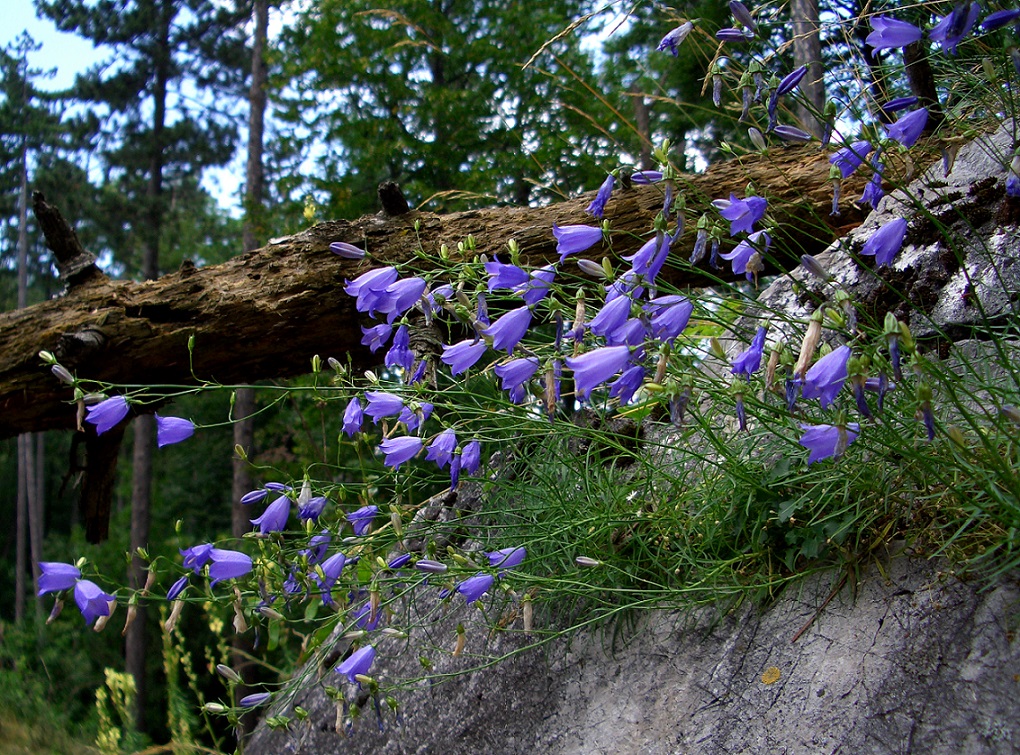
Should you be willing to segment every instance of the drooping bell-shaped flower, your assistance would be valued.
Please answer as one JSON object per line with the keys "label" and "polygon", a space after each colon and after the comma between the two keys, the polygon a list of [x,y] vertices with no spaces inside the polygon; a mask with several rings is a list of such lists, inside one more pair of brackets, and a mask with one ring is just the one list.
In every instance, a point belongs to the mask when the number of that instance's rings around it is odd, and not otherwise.
{"label": "drooping bell-shaped flower", "polygon": [[667,295],[653,299],[644,307],[644,311],[651,315],[650,322],[652,336],[663,343],[673,343],[678,336],[685,330],[693,313],[694,306],[686,297],[679,295]]}
{"label": "drooping bell-shaped flower", "polygon": [[587,212],[600,220],[604,218],[605,208],[611,196],[615,183],[615,177],[610,173],[600,187],[594,200],[590,203],[586,209]]}
{"label": "drooping bell-shaped flower", "polygon": [[343,417],[343,432],[352,438],[357,432],[360,432],[364,419],[364,415],[359,398],[355,397],[350,400],[345,409]]}
{"label": "drooping bell-shaped flower", "polygon": [[336,667],[335,671],[342,676],[345,676],[350,683],[361,685],[356,676],[367,676],[376,656],[376,652],[375,648],[369,645],[355,651],[345,660]]}
{"label": "drooping bell-shaped flower", "polygon": [[488,559],[490,566],[503,570],[511,569],[516,567],[522,563],[526,555],[526,549],[522,546],[504,548],[493,552],[489,552],[485,554]]}
{"label": "drooping bell-shaped flower", "polygon": [[743,199],[739,199],[731,193],[729,200],[716,200],[712,202],[722,217],[730,222],[730,235],[734,236],[740,233],[752,233],[754,224],[760,221],[764,215],[768,204],[764,198],[756,196],[750,196]]}
{"label": "drooping bell-shaped flower", "polygon": [[251,523],[259,527],[260,533],[264,535],[285,530],[290,511],[290,499],[286,496],[280,496],[268,506],[262,516],[256,519],[251,519]]}
{"label": "drooping bell-shaped flower", "polygon": [[59,562],[39,562],[40,574],[38,582],[39,589],[37,595],[42,595],[63,590],[70,589],[82,577],[79,569],[73,565]]}
{"label": "drooping bell-shaped flower", "polygon": [[860,425],[856,423],[849,423],[844,427],[823,424],[814,426],[802,424],[801,428],[804,432],[798,442],[810,451],[808,460],[809,464],[829,458],[838,458],[850,444],[855,441],[860,431]]}
{"label": "drooping bell-shaped flower", "polygon": [[503,289],[511,289],[527,283],[530,277],[528,272],[515,265],[502,263],[498,261],[489,261],[484,266],[485,270],[489,277],[487,289],[491,292]]}
{"label": "drooping bell-shaped flower", "polygon": [[985,18],[981,25],[985,31],[993,31],[1016,21],[1020,18],[1020,9],[1010,9],[1006,10],[1002,10],[991,13]]}
{"label": "drooping bell-shaped flower", "polygon": [[566,358],[566,364],[574,373],[575,387],[579,396],[583,399],[587,399],[590,395],[592,390],[608,380],[624,368],[630,358],[631,350],[629,346],[608,346],[593,350],[574,358]]}
{"label": "drooping bell-shaped flower", "polygon": [[841,175],[844,179],[850,176],[863,162],[871,152],[873,148],[871,142],[866,140],[861,140],[839,150],[830,157],[829,162],[840,170]]}
{"label": "drooping bell-shaped flower", "polygon": [[474,365],[486,351],[487,347],[485,341],[468,339],[449,346],[444,345],[441,361],[451,367],[451,374],[457,375],[465,371]]}
{"label": "drooping bell-shaped flower", "polygon": [[385,457],[384,464],[397,469],[404,463],[415,457],[421,450],[423,443],[422,439],[414,436],[403,436],[395,438],[384,439],[379,446]]}
{"label": "drooping bell-shaped flower", "polygon": [[973,2],[969,5],[961,2],[956,5],[953,10],[929,31],[929,38],[933,41],[941,44],[944,52],[955,56],[959,44],[970,32],[975,24],[981,8],[977,2]]}
{"label": "drooping bell-shaped flower", "polygon": [[493,369],[495,373],[502,381],[502,389],[509,392],[513,403],[518,404],[522,402],[526,393],[524,387],[527,381],[531,379],[540,366],[537,358],[528,357],[512,360],[506,364],[498,365]]}
{"label": "drooping bell-shaped flower", "polygon": [[210,585],[214,586],[219,582],[226,579],[237,578],[244,576],[251,572],[253,565],[251,557],[243,553],[231,550],[212,548],[209,554],[211,563],[209,567]]}
{"label": "drooping bell-shaped flower", "polygon": [[767,328],[760,325],[748,349],[744,351],[733,360],[732,364],[731,373],[735,375],[744,375],[748,381],[753,373],[760,369],[764,348]]}
{"label": "drooping bell-shaped flower", "polygon": [[561,263],[568,255],[588,250],[602,239],[603,232],[601,228],[583,225],[572,225],[562,226],[553,225],[553,234],[557,241],[557,252],[560,256]]}
{"label": "drooping bell-shaped flower", "polygon": [[393,338],[393,342],[390,349],[386,353],[384,361],[385,365],[389,367],[399,367],[409,372],[414,363],[415,356],[409,347],[409,330],[407,324],[402,324],[398,328]]}
{"label": "drooping bell-shaped flower", "polygon": [[907,221],[902,218],[896,218],[886,223],[871,236],[861,249],[860,254],[866,256],[875,256],[878,267],[889,266],[902,247],[907,229]]}
{"label": "drooping bell-shaped flower", "polygon": [[89,580],[82,579],[75,584],[74,591],[75,601],[83,617],[88,625],[92,625],[100,616],[109,617],[111,610],[111,604],[115,600],[113,596],[105,592],[97,585]]}
{"label": "drooping bell-shaped flower", "polygon": [[382,324],[375,326],[361,328],[363,336],[361,344],[368,347],[373,353],[383,347],[389,339],[393,329],[392,325],[386,324]]}
{"label": "drooping bell-shaped flower", "polygon": [[914,145],[923,132],[928,120],[928,110],[924,107],[900,117],[896,122],[885,127],[889,137],[899,142],[903,146],[908,148]]}
{"label": "drooping bell-shaped flower", "polygon": [[155,418],[157,426],[157,444],[159,448],[184,441],[191,437],[195,431],[194,423],[186,419],[174,417],[165,417],[155,414]]}
{"label": "drooping bell-shaped flower", "polygon": [[483,335],[490,336],[493,340],[493,348],[511,353],[527,332],[532,320],[532,313],[529,307],[523,306],[506,313],[499,318],[490,326],[482,331]]}
{"label": "drooping bell-shaped flower", "polygon": [[457,446],[457,442],[455,431],[451,428],[447,428],[437,435],[429,445],[427,449],[426,461],[434,461],[440,469],[444,469],[451,461]]}
{"label": "drooping bell-shaped flower", "polygon": [[353,528],[355,535],[360,537],[366,534],[373,520],[378,514],[379,510],[378,506],[372,505],[366,505],[353,512],[347,514],[346,518]]}
{"label": "drooping bell-shaped flower", "polygon": [[377,424],[383,418],[398,415],[404,410],[404,401],[398,396],[391,393],[379,391],[368,391],[365,395],[367,402],[364,413],[373,418],[374,423]]}
{"label": "drooping bell-shaped flower", "polygon": [[127,416],[129,408],[126,398],[122,396],[114,396],[94,405],[88,406],[85,421],[94,425],[99,436],[111,429]]}
{"label": "drooping bell-shaped flower", "polygon": [[827,408],[834,400],[848,377],[848,363],[851,353],[851,349],[847,344],[839,347],[817,361],[804,375],[803,397],[807,399],[819,398],[822,409]]}
{"label": "drooping bell-shaped flower", "polygon": [[758,231],[751,234],[747,239],[743,240],[731,251],[720,255],[723,259],[730,261],[733,274],[737,275],[744,274],[747,280],[751,280],[764,269],[760,254],[769,248],[771,241],[769,234],[764,231]]}
{"label": "drooping bell-shaped flower", "polygon": [[667,35],[663,37],[655,50],[662,52],[669,51],[674,57],[678,56],[678,48],[683,42],[693,29],[693,25],[689,20],[671,31]]}
{"label": "drooping bell-shaped flower", "polygon": [[455,591],[463,595],[467,604],[473,603],[481,598],[493,585],[495,578],[490,574],[480,573],[461,582],[456,586]]}
{"label": "drooping bell-shaped flower", "polygon": [[920,40],[923,35],[921,30],[912,24],[883,16],[874,16],[870,22],[872,30],[865,40],[865,44],[871,47],[876,51],[888,49],[904,47]]}

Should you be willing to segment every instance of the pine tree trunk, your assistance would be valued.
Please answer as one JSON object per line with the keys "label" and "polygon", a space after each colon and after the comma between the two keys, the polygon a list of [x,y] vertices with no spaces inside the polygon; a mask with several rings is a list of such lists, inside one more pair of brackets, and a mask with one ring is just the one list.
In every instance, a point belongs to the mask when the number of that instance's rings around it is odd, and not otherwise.
{"label": "pine tree trunk", "polygon": [[[253,8],[254,32],[252,43],[252,70],[249,97],[249,133],[246,171],[245,216],[243,227],[244,252],[249,252],[258,248],[260,237],[264,237],[264,172],[263,163],[264,141],[264,124],[267,95],[267,70],[265,54],[268,32],[268,0],[255,0]],[[241,497],[254,487],[248,459],[254,452],[254,428],[255,397],[253,389],[243,388],[237,391],[234,406],[234,415],[237,420],[233,428],[235,446],[244,450],[246,458],[235,455],[233,462],[233,487],[232,529],[234,537],[240,537],[251,530],[248,511],[240,502]],[[234,639],[232,665],[243,681],[236,693],[239,698],[248,693],[253,671],[247,659],[252,650],[250,639],[237,634]],[[238,733],[239,746],[253,730],[258,718],[253,712],[241,717]]]}
{"label": "pine tree trunk", "polygon": [[800,92],[806,102],[798,100],[796,107],[797,117],[804,129],[820,137],[822,130],[822,123],[815,114],[823,111],[825,104],[824,69],[822,64],[818,0],[792,0],[791,10],[792,18],[794,65],[798,68],[803,65],[808,66],[807,73],[800,85]]}

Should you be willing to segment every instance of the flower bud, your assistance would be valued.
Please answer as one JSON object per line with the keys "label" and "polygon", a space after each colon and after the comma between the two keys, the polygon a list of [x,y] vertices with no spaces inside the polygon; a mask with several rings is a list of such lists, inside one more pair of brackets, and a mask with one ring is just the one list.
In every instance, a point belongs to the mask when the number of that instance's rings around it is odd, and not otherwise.
{"label": "flower bud", "polygon": [[218,664],[216,667],[216,671],[224,678],[228,680],[229,682],[237,684],[242,682],[240,675],[230,667],[224,664]]}
{"label": "flower bud", "polygon": [[579,566],[588,567],[594,567],[602,565],[601,561],[585,556],[579,556],[574,560]]}

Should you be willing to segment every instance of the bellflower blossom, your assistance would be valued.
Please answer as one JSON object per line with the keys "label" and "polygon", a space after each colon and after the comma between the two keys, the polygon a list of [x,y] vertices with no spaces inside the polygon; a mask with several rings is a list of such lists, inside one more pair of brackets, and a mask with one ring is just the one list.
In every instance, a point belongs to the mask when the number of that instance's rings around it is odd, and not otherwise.
{"label": "bellflower blossom", "polygon": [[429,445],[427,450],[426,461],[434,461],[440,469],[444,469],[452,460],[457,444],[456,436],[453,428],[447,428],[437,435]]}
{"label": "bellflower blossom", "polygon": [[530,307],[524,306],[508,312],[500,317],[490,326],[481,333],[493,338],[493,348],[497,350],[505,350],[510,354],[523,338],[531,323],[532,315]]}
{"label": "bellflower blossom", "polygon": [[625,324],[630,315],[632,300],[626,296],[619,296],[605,304],[589,324],[590,331],[596,335],[605,336],[614,332]]}
{"label": "bellflower blossom", "polygon": [[184,575],[176,581],[167,592],[166,599],[169,602],[176,600],[183,592],[189,584],[189,575]]}
{"label": "bellflower blossom", "polygon": [[183,563],[184,567],[190,569],[197,574],[211,559],[212,552],[214,548],[211,543],[207,543],[194,546],[187,549],[179,549],[179,552],[183,558]]}
{"label": "bellflower blossom", "polygon": [[409,372],[414,363],[415,356],[409,348],[409,330],[407,325],[401,324],[398,328],[393,338],[393,342],[385,357],[384,362],[387,367],[400,367]]}
{"label": "bellflower blossom", "polygon": [[993,12],[989,14],[982,23],[982,28],[986,31],[993,31],[1003,27],[1020,19],[1020,10],[1016,9],[1011,9]]}
{"label": "bellflower blossom", "polygon": [[349,401],[343,416],[343,432],[352,438],[356,433],[360,431],[364,420],[364,413],[359,399],[356,396]]}
{"label": "bellflower blossom", "polygon": [[976,22],[981,6],[976,2],[972,2],[968,8],[965,3],[960,3],[936,25],[929,32],[929,38],[933,41],[941,44],[944,52],[952,55],[956,54],[958,44],[969,34]]}
{"label": "bellflower blossom", "polygon": [[639,365],[634,365],[625,370],[617,379],[610,384],[609,398],[617,398],[621,406],[630,402],[636,392],[643,384],[646,373],[645,367]]}
{"label": "bellflower blossom", "polygon": [[557,252],[560,256],[561,263],[568,255],[588,250],[602,239],[603,232],[601,228],[583,225],[571,225],[563,226],[553,225],[553,234],[557,241]]}
{"label": "bellflower blossom", "polygon": [[479,471],[481,460],[481,444],[477,441],[472,441],[462,448],[461,455],[461,469],[469,474],[473,475]]}
{"label": "bellflower blossom", "polygon": [[747,239],[743,240],[731,251],[720,255],[723,259],[731,261],[731,268],[734,275],[744,274],[748,281],[752,280],[756,274],[762,271],[761,252],[754,246],[762,242],[764,246],[764,251],[768,249],[771,243],[771,237],[764,231],[758,231],[751,234]]}
{"label": "bellflower blossom", "polygon": [[88,625],[92,625],[100,616],[107,617],[111,615],[111,604],[116,600],[113,596],[105,592],[97,585],[89,580],[82,579],[77,582],[74,588],[74,595],[75,601],[83,617]]}
{"label": "bellflower blossom", "polygon": [[751,196],[744,199],[738,199],[732,192],[729,200],[715,200],[711,203],[720,213],[722,217],[731,222],[730,235],[734,236],[740,233],[752,233],[754,224],[760,221],[764,215],[767,208],[767,200],[757,196]]}
{"label": "bellflower blossom", "polygon": [[855,441],[860,431],[860,423],[848,423],[845,428],[832,425],[821,425],[813,426],[804,424],[800,426],[804,433],[798,442],[810,451],[808,460],[809,464],[828,458],[839,458],[848,446]]}
{"label": "bellflower blossom", "polygon": [[767,327],[760,325],[749,348],[736,357],[732,364],[731,373],[735,375],[744,375],[749,382],[751,375],[760,368],[763,354]]}
{"label": "bellflower blossom", "polygon": [[456,586],[455,591],[463,595],[467,604],[473,603],[481,598],[492,586],[494,582],[494,576],[484,573],[480,573],[461,582]]}
{"label": "bellflower blossom", "polygon": [[902,247],[907,229],[907,221],[902,218],[895,218],[885,224],[875,232],[871,236],[860,251],[861,255],[869,256],[874,255],[878,266],[890,266],[895,257]]}
{"label": "bellflower blossom", "polygon": [[839,150],[830,157],[829,162],[840,170],[842,178],[848,178],[862,163],[873,150],[872,144],[866,140],[861,140]]}
{"label": "bellflower blossom", "polygon": [[443,345],[443,353],[440,358],[443,363],[449,365],[453,375],[457,375],[465,371],[474,365],[486,351],[487,347],[485,342],[477,339],[473,340],[469,339],[450,346]]}
{"label": "bellflower blossom", "polygon": [[392,325],[386,324],[381,324],[376,326],[361,328],[363,336],[361,344],[368,347],[373,352],[377,351],[387,343],[393,330]]}
{"label": "bellflower blossom", "polygon": [[919,98],[915,96],[908,96],[904,97],[894,98],[881,107],[887,113],[891,113],[911,107],[919,102]]}
{"label": "bellflower blossom", "polygon": [[851,353],[851,347],[844,345],[839,347],[817,361],[805,374],[802,394],[805,399],[819,398],[822,410],[826,408],[832,403],[848,378],[848,363]]}
{"label": "bellflower blossom", "polygon": [[488,559],[490,565],[501,570],[513,569],[522,563],[526,555],[526,549],[522,546],[504,548],[493,552],[489,552],[485,554]]}
{"label": "bellflower blossom", "polygon": [[427,286],[426,281],[420,278],[411,278],[396,281],[387,287],[381,297],[377,300],[376,305],[378,311],[387,315],[387,322],[392,323],[399,317],[403,316],[411,307],[421,300]]}
{"label": "bellflower blossom", "polygon": [[317,496],[311,498],[299,507],[299,511],[298,515],[300,520],[309,520],[317,522],[325,508],[328,501],[325,496]]}
{"label": "bellflower blossom", "polygon": [[912,24],[883,16],[875,16],[870,21],[872,31],[865,40],[865,44],[871,47],[876,51],[895,48],[904,47],[920,40],[923,35],[922,31]]}
{"label": "bellflower blossom", "polygon": [[646,185],[658,183],[664,179],[664,175],[661,171],[649,170],[643,170],[631,174],[631,182],[637,185]]}
{"label": "bellflower blossom", "polygon": [[384,464],[397,469],[405,462],[415,457],[420,451],[423,445],[422,439],[414,436],[403,436],[383,440],[379,447],[385,456]]}
{"label": "bellflower blossom", "polygon": [[290,511],[290,499],[286,496],[280,496],[268,506],[261,517],[251,520],[251,523],[258,526],[261,534],[265,535],[270,533],[285,530]]}
{"label": "bellflower blossom", "polygon": [[81,577],[81,571],[73,565],[59,562],[38,562],[40,570],[38,596],[72,588]]}
{"label": "bellflower blossom", "polygon": [[634,255],[624,257],[625,260],[632,263],[632,269],[635,275],[641,276],[650,283],[655,279],[663,266],[667,257],[673,239],[669,234],[663,234],[661,238],[657,235],[644,244]]}
{"label": "bellflower blossom", "polygon": [[667,35],[663,37],[656,49],[659,52],[669,51],[674,57],[678,57],[678,48],[683,42],[693,29],[693,25],[689,20],[671,31]]}
{"label": "bellflower blossom", "polygon": [[351,281],[346,281],[344,290],[348,295],[356,298],[356,307],[358,311],[367,312],[373,314],[378,303],[385,295],[386,288],[398,279],[399,274],[394,267],[384,267],[371,270]]}
{"label": "bellflower blossom", "polygon": [[336,667],[335,671],[342,676],[346,676],[350,683],[361,685],[356,676],[366,676],[374,661],[376,654],[375,648],[369,645],[353,652],[350,656]]}
{"label": "bellflower blossom", "polygon": [[345,259],[361,259],[365,257],[366,253],[365,251],[351,244],[344,242],[332,242],[329,247],[331,252]]}
{"label": "bellflower blossom", "polygon": [[1020,198],[1020,151],[1012,157],[1007,176],[1005,187],[1007,196],[1014,198]]}
{"label": "bellflower blossom", "polygon": [[346,519],[352,526],[355,535],[360,537],[367,533],[372,522],[378,514],[379,510],[378,506],[372,505],[366,505],[353,512],[347,514]]}
{"label": "bellflower blossom", "polygon": [[872,209],[876,209],[879,202],[884,195],[884,190],[882,184],[884,169],[884,164],[877,159],[877,152],[876,157],[872,159],[871,166],[873,171],[872,176],[866,185],[859,203],[870,205]]}
{"label": "bellflower blossom", "polygon": [[644,306],[644,311],[651,315],[650,322],[651,333],[653,337],[664,343],[672,343],[685,330],[693,313],[694,306],[687,298],[681,295],[665,295],[651,300]]}
{"label": "bellflower blossom", "polygon": [[630,359],[631,351],[630,346],[607,346],[590,351],[575,358],[566,358],[566,364],[574,373],[575,388],[580,398],[587,400],[590,396],[592,390],[608,380],[623,369]]}
{"label": "bellflower blossom", "polygon": [[421,402],[415,407],[405,407],[400,414],[397,421],[404,424],[408,432],[414,433],[422,423],[428,420],[434,409],[434,404],[427,402]]}
{"label": "bellflower blossom", "polygon": [[601,185],[594,200],[590,203],[586,209],[587,212],[600,220],[604,218],[605,208],[611,196],[615,183],[615,178],[611,173]]}
{"label": "bellflower blossom", "polygon": [[157,444],[159,448],[184,441],[191,437],[195,431],[194,423],[186,419],[174,417],[165,417],[155,414],[155,418],[157,426]]}
{"label": "bellflower blossom", "polygon": [[924,107],[900,117],[894,124],[887,124],[885,128],[890,138],[894,139],[907,148],[912,147],[921,135],[927,123],[928,117],[928,110]]}
{"label": "bellflower blossom", "polygon": [[210,586],[215,586],[218,582],[228,579],[241,577],[250,573],[253,567],[252,559],[244,553],[230,550],[213,548],[210,552],[211,565],[209,566]]}
{"label": "bellflower blossom", "polygon": [[514,288],[515,293],[519,293],[527,306],[534,306],[548,295],[552,283],[555,277],[555,265],[549,265],[531,272],[527,282]]}
{"label": "bellflower blossom", "polygon": [[114,427],[127,416],[129,409],[128,401],[122,396],[114,396],[94,405],[88,406],[85,421],[95,425],[97,435],[101,435]]}
{"label": "bellflower blossom", "polygon": [[364,413],[373,418],[374,423],[378,424],[379,420],[383,418],[398,415],[403,411],[404,405],[403,401],[399,396],[387,392],[375,391],[368,391],[365,395],[367,402],[367,406],[364,410]]}
{"label": "bellflower blossom", "polygon": [[497,260],[485,263],[484,268],[489,277],[488,286],[488,291],[492,292],[501,289],[512,289],[518,286],[526,284],[530,279],[529,273],[516,265],[502,263]]}
{"label": "bellflower blossom", "polygon": [[538,359],[532,357],[513,360],[503,365],[497,365],[494,369],[495,374],[502,379],[502,389],[510,392],[510,398],[513,403],[518,404],[524,400],[525,394],[524,384],[537,372],[539,365]]}

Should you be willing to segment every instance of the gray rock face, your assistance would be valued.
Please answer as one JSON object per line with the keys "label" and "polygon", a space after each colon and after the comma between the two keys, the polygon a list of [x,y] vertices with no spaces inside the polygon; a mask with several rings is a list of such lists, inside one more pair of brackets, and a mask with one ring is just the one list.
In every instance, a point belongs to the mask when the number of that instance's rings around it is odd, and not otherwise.
{"label": "gray rock face", "polygon": [[[349,737],[335,732],[336,706],[317,688],[306,689],[297,702],[312,712],[309,719],[286,732],[258,731],[248,753],[445,753],[645,753],[652,755],[747,753],[1008,753],[1020,750],[1020,645],[1015,638],[1020,619],[1020,590],[1013,579],[983,591],[939,571],[931,564],[900,555],[881,569],[873,567],[858,581],[855,597],[846,585],[829,601],[837,574],[814,575],[762,611],[746,605],[721,616],[705,609],[695,613],[656,612],[639,616],[636,623],[583,634],[511,657],[496,666],[431,687],[427,682],[400,694],[402,722],[384,713],[385,731],[380,732],[370,703]],[[384,659],[379,673],[414,673],[416,659],[397,655]],[[507,633],[488,645],[487,651],[511,652],[523,639]]]}

